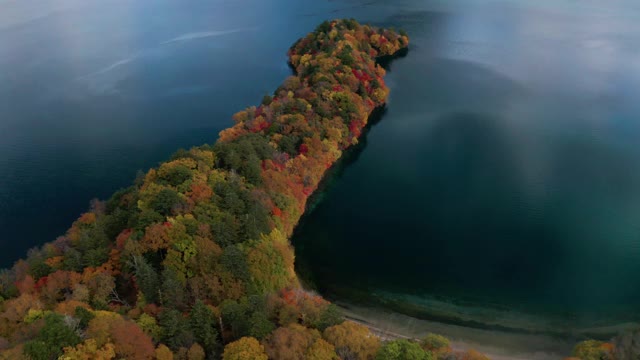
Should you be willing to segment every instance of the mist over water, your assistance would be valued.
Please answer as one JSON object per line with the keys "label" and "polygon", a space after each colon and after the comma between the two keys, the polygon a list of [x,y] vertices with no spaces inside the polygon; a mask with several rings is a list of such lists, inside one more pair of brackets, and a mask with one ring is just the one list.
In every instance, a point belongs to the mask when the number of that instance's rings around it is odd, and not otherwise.
{"label": "mist over water", "polygon": [[388,306],[450,321],[524,329],[571,331],[640,320],[636,305],[640,301],[640,106],[636,94],[640,93],[640,5],[633,1],[421,1],[214,1],[200,4],[115,1],[28,1],[0,3],[0,216],[2,264],[8,266],[30,248],[60,236],[94,197],[103,198],[132,182],[137,172],[155,165],[177,149],[215,141],[218,132],[232,124],[232,113],[258,103],[264,94],[272,92],[290,72],[284,55],[291,44],[327,18],[344,17],[407,30],[412,42],[408,55],[391,63],[387,79],[392,91],[385,114],[368,132],[365,144],[337,171],[293,239],[300,269],[321,291],[335,299],[360,301],[363,294]]}

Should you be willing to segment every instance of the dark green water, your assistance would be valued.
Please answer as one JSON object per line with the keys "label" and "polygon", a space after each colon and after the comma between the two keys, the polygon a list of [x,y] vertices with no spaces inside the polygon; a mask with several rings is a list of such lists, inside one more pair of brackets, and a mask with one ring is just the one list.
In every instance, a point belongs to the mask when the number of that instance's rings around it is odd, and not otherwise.
{"label": "dark green water", "polygon": [[366,145],[351,155],[358,158],[333,175],[321,198],[293,237],[300,269],[322,292],[338,300],[375,301],[415,315],[470,325],[568,334],[577,330],[640,320],[640,162],[638,106],[634,93],[639,87],[637,70],[629,72],[638,53],[628,41],[638,38],[639,26],[629,22],[633,16],[622,8],[566,4],[529,6],[517,3],[497,7],[492,5],[465,8],[458,13],[423,12],[402,15],[414,42],[408,56],[393,63],[388,77],[392,90],[386,114],[367,134]]}
{"label": "dark green water", "polygon": [[327,296],[359,302],[362,294],[419,315],[473,325],[560,331],[639,320],[640,298],[640,144],[640,49],[639,5],[633,1],[491,1],[469,0],[443,1],[404,0],[344,1],[215,1],[196,3],[160,3],[153,1],[39,1],[4,2],[0,14],[0,216],[2,265],[9,265],[30,248],[60,236],[93,197],[105,198],[178,148],[214,141],[218,131],[231,125],[231,114],[259,101],[289,74],[285,56],[286,48],[326,18],[351,17],[378,25],[405,28],[413,40],[407,57],[392,62],[387,81],[392,90],[386,114],[370,130],[362,146],[343,163],[294,237],[299,267]]}

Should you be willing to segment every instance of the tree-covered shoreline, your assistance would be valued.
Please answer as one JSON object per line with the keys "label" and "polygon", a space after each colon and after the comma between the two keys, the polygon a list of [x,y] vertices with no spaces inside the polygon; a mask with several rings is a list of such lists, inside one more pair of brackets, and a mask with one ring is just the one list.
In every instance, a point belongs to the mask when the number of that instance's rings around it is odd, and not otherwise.
{"label": "tree-covered shoreline", "polygon": [[[403,339],[383,343],[365,326],[344,320],[338,309],[321,297],[301,288],[294,269],[294,252],[288,240],[323,178],[345,151],[357,143],[373,111],[385,105],[389,91],[384,81],[385,72],[377,60],[390,58],[408,48],[409,40],[405,33],[358,24],[355,20],[337,20],[325,23],[289,48],[289,62],[294,71],[273,94],[265,96],[261,103],[234,115],[235,125],[221,132],[217,143],[179,151],[170,159],[137,179],[132,187],[116,192],[107,202],[93,201],[89,211],[79,217],[65,234],[37,249],[30,250],[26,258],[0,273],[0,359],[9,359],[335,359],[487,359],[475,351],[454,353],[447,339],[431,334],[420,342]],[[612,345],[588,341],[575,350],[580,358],[611,356]]]}
{"label": "tree-covered shoreline", "polygon": [[[352,19],[324,23],[289,49],[289,59],[297,74],[290,77],[258,106],[249,108],[234,115],[235,126],[222,132],[217,143],[179,151],[169,160],[136,180],[135,185],[117,192],[106,202],[93,202],[89,211],[76,220],[66,234],[30,253],[0,275],[0,349],[4,358],[63,359],[98,358],[156,359],[179,358],[219,358],[225,344],[253,339],[273,358],[288,358],[278,353],[291,337],[301,336],[310,339],[302,350],[310,355],[323,354],[334,359],[337,351],[356,351],[338,349],[318,334],[340,332],[342,319],[336,308],[321,298],[300,289],[293,269],[294,252],[287,240],[305,208],[307,198],[316,188],[324,173],[360,135],[372,110],[384,104],[389,90],[383,82],[384,70],[374,62],[377,56],[391,55],[408,45],[408,38],[395,32],[359,24]],[[233,358],[231,345],[224,358]]]}

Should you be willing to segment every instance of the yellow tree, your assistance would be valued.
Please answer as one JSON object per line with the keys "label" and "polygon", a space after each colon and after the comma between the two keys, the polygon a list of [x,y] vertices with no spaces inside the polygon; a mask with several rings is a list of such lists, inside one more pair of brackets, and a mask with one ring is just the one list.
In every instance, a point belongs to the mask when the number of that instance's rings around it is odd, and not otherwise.
{"label": "yellow tree", "polygon": [[205,352],[203,348],[198,343],[194,343],[190,348],[188,351],[187,356],[188,360],[205,360]]}
{"label": "yellow tree", "polygon": [[323,339],[319,338],[307,349],[305,360],[338,360],[339,358],[335,351],[335,347]]}
{"label": "yellow tree", "polygon": [[155,355],[157,360],[173,360],[174,358],[173,352],[165,345],[164,344],[160,344],[156,349],[155,351]]}
{"label": "yellow tree", "polygon": [[228,344],[224,347],[223,360],[268,360],[268,357],[263,346],[259,343],[257,339],[250,337],[244,337],[236,341]]}
{"label": "yellow tree", "polygon": [[380,342],[378,338],[371,333],[367,327],[350,321],[346,321],[341,324],[333,326],[326,329],[323,335],[328,342],[335,346],[337,354],[342,358],[350,358],[360,360],[372,360],[380,347]]}
{"label": "yellow tree", "polygon": [[114,346],[112,343],[108,343],[99,348],[95,339],[88,339],[75,347],[68,347],[64,348],[64,354],[57,360],[109,360],[114,359],[116,355]]}

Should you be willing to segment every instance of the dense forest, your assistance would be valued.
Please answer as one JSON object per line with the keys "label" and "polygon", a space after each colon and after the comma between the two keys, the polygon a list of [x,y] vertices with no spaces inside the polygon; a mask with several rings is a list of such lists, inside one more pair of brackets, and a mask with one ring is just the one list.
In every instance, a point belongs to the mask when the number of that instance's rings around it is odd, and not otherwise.
{"label": "dense forest", "polygon": [[232,359],[487,359],[476,351],[454,353],[447,339],[431,334],[420,342],[405,340],[381,342],[367,327],[344,320],[337,307],[300,287],[294,272],[294,254],[288,239],[305,209],[308,198],[315,191],[326,170],[339,159],[343,151],[356,144],[373,110],[384,105],[389,91],[384,82],[385,70],[376,63],[377,58],[391,56],[409,45],[406,33],[362,25],[350,19],[322,23],[316,30],[295,43],[289,51],[289,61],[295,72],[271,95],[265,96],[261,104],[236,113],[234,126],[221,132],[217,143],[176,152],[171,159],[139,177],[132,186],[115,193],[108,201],[93,201],[89,211],[81,215],[64,235],[28,253],[27,257],[0,273],[0,359]]}

